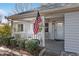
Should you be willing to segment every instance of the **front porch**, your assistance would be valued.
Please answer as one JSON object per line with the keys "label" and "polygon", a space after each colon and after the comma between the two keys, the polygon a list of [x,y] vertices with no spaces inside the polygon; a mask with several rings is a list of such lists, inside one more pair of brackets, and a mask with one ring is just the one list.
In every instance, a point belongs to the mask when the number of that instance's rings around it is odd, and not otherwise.
{"label": "front porch", "polygon": [[53,14],[50,16],[45,18],[45,45],[46,51],[44,55],[47,56],[57,56],[61,54],[62,51],[63,53],[64,49],[64,14]]}
{"label": "front porch", "polygon": [[79,54],[72,52],[68,52],[64,51],[64,41],[62,40],[58,41],[60,40],[49,40],[49,39],[45,41],[46,45],[45,43],[46,47],[46,50],[43,56],[79,56]]}
{"label": "front porch", "polygon": [[59,41],[58,39],[58,41],[54,40],[46,40],[45,43],[46,47],[46,51],[44,55],[47,56],[57,56],[61,54],[61,52],[65,51],[64,50],[64,41],[63,40]]}

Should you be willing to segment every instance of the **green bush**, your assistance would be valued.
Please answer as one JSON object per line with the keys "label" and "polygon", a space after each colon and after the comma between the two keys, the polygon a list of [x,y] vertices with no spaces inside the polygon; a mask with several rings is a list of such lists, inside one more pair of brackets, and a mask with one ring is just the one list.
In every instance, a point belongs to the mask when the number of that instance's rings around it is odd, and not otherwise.
{"label": "green bush", "polygon": [[11,35],[11,27],[7,24],[3,25],[5,26],[0,26],[0,44],[3,45],[10,45],[10,38],[9,38]]}
{"label": "green bush", "polygon": [[25,42],[25,48],[31,53],[32,53],[38,48],[39,44],[39,40],[37,39],[31,39],[33,40],[29,40]]}
{"label": "green bush", "polygon": [[10,43],[11,47],[16,47],[17,43],[17,41],[15,40],[10,40]]}
{"label": "green bush", "polygon": [[3,45],[7,45],[5,46],[10,45],[10,39],[8,38],[4,38],[4,37],[0,39],[0,44]]}
{"label": "green bush", "polygon": [[24,49],[25,47],[25,42],[26,40],[19,39],[18,41],[17,39],[17,44],[20,49]]}

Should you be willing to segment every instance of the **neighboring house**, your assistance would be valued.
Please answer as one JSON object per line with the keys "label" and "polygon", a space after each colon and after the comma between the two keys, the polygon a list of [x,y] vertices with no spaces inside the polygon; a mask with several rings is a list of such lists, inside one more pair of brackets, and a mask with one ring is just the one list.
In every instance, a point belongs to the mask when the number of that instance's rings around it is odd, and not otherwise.
{"label": "neighboring house", "polygon": [[[79,4],[70,4],[72,5],[65,6],[65,5],[61,7],[53,8],[54,7],[47,9],[40,9],[39,12],[42,18],[43,22],[42,21],[43,25],[43,29],[41,33],[42,34],[38,36],[40,41],[41,41],[41,45],[44,46],[45,46],[45,41],[46,39],[53,40],[57,40],[55,39],[60,40],[64,40],[64,50],[66,51],[79,53]],[[14,15],[8,17],[8,19],[12,19],[12,27],[13,25],[12,29],[13,27],[12,34],[16,36],[17,36],[17,34],[21,35],[18,37],[24,38],[28,38],[29,36],[33,38],[35,38],[33,35],[33,24],[36,17],[37,11],[27,11],[29,12],[25,12]]]}

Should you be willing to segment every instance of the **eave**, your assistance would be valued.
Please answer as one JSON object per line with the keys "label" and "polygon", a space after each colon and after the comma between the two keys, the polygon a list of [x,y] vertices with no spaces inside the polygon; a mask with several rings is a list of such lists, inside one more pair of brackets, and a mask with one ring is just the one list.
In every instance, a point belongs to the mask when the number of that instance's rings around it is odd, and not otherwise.
{"label": "eave", "polygon": [[[79,11],[79,6],[64,6],[66,7],[57,8],[45,10],[39,10],[40,15],[43,16],[47,16],[55,14],[64,13],[75,12]],[[17,15],[9,16],[8,19],[17,20],[15,19],[19,20],[17,19],[29,18],[36,17],[37,11],[35,11],[37,10],[33,11],[30,13],[26,13],[19,15],[20,14]]]}

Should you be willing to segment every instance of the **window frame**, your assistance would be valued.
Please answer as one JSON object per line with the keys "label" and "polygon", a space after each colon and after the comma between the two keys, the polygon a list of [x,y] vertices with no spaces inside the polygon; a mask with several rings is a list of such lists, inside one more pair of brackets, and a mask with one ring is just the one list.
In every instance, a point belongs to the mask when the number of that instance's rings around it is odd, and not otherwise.
{"label": "window frame", "polygon": [[24,30],[24,24],[20,23],[22,24],[17,24],[17,32],[23,32]]}

